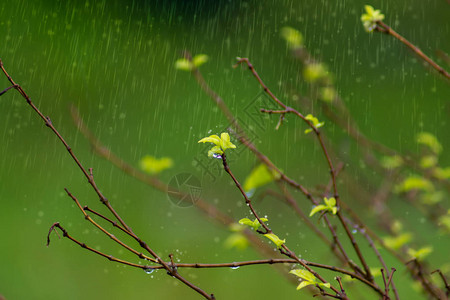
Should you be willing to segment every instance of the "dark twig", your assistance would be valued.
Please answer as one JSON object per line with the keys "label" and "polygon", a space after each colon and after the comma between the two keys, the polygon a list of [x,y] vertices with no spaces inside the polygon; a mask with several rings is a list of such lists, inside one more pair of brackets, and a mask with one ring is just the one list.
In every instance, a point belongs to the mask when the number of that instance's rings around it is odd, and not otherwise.
{"label": "dark twig", "polygon": [[338,276],[334,278],[338,281],[341,291],[342,294],[346,294],[344,289],[343,286],[341,279],[342,278]]}
{"label": "dark twig", "polygon": [[[136,235],[135,235],[131,229],[118,214],[104,195],[100,191],[95,182],[92,173],[92,169],[89,173],[81,163],[69,145],[55,127],[49,117],[43,115],[39,109],[35,105],[20,85],[16,84],[4,67],[2,60],[0,58],[0,67],[1,69],[12,85],[22,96],[28,104],[39,116],[44,122],[47,127],[51,129],[64,146],[87,180],[98,196],[101,201],[121,224],[131,237],[133,237],[139,244],[143,248],[152,255],[155,261],[163,266],[168,272],[168,274],[176,278],[183,283],[200,294],[207,299],[215,299],[214,296],[207,293],[187,280],[179,274],[176,270],[172,270],[169,265],[160,258],[155,251],[154,251],[143,241]],[[96,226],[111,238],[120,244],[121,242],[108,232],[99,226]],[[79,207],[87,219],[91,221],[94,225],[95,222],[87,216],[77,200],[76,202]],[[57,227],[61,229],[59,223],[55,223],[50,229]],[[131,248],[122,243],[121,246],[122,246],[131,251]],[[75,201],[75,198],[66,190],[66,191]],[[64,229],[62,234],[67,234]]]}
{"label": "dark twig", "polygon": [[113,257],[86,245],[86,244],[79,241],[73,237],[69,235],[67,231],[61,226],[59,222],[55,222],[50,228],[47,238],[47,247],[50,243],[50,235],[53,231],[57,233],[56,228],[59,228],[62,232],[64,237],[68,238],[68,239],[77,244],[83,248],[89,251],[106,258],[110,261],[116,262],[130,266],[145,269],[145,266],[133,263]]}
{"label": "dark twig", "polygon": [[[377,257],[377,258],[383,266],[382,271],[383,280],[385,281],[386,279],[383,273],[383,267],[385,271],[386,269],[387,271],[387,266],[385,262],[377,248],[374,243],[372,239],[369,235],[364,228],[360,228],[359,226],[355,224],[354,226],[366,239],[369,243],[370,246],[374,252]],[[394,293],[396,299],[399,300],[399,296],[397,290],[393,281],[389,282],[392,287],[392,289]]]}
{"label": "dark twig", "polygon": [[[88,215],[81,205],[77,198],[72,194],[66,188],[64,189],[69,197],[75,202],[77,206],[83,214],[85,219],[88,221],[105,234],[121,246],[139,257],[139,258],[148,260],[153,262],[158,263],[158,260],[147,256],[135,250],[121,241],[97,223]],[[125,232],[126,233],[132,237],[133,237],[126,229]]]}
{"label": "dark twig", "polygon": [[440,269],[438,269],[432,272],[431,273],[431,274],[438,273],[440,276],[445,286],[446,292],[446,294],[447,298],[450,294],[450,287],[448,282],[446,278],[443,273],[442,273]]}
{"label": "dark twig", "polygon": [[[158,190],[165,193],[167,192],[167,185],[158,178],[154,176],[151,176],[137,169],[123,160],[102,144],[97,138],[89,129],[82,119],[78,111],[72,104],[70,108],[72,117],[75,123],[80,131],[90,143],[94,152],[101,157],[112,163],[116,167],[132,177]],[[220,225],[228,226],[234,223],[236,221],[226,214],[222,212],[216,207],[200,197],[193,203],[195,208],[199,209],[204,215],[213,219]],[[252,231],[246,229],[241,232],[251,244],[255,250],[259,252],[262,257],[272,257],[274,253],[272,248],[267,243],[263,243]],[[291,279],[293,277],[286,273],[283,268],[277,267],[277,270],[290,281],[296,284],[297,282]],[[176,193],[172,194],[176,197],[182,198],[186,196],[186,193],[180,190]],[[106,221],[112,222],[110,219]],[[106,217],[98,215],[103,218]]]}
{"label": "dark twig", "polygon": [[438,299],[444,299],[443,297],[443,293],[430,282],[425,276],[426,276],[424,272],[422,264],[416,259],[412,259],[405,264],[408,265],[406,266],[413,265],[411,272],[416,271],[415,275],[417,276],[419,281],[422,285],[422,286],[433,298]]}

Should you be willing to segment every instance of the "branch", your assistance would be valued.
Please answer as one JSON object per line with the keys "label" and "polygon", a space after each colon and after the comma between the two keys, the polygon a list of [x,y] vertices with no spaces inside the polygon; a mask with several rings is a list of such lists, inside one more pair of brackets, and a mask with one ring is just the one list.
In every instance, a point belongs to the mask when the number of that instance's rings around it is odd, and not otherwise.
{"label": "branch", "polygon": [[[227,163],[225,152],[220,156],[222,156],[222,160],[225,171],[229,174],[232,179],[244,198],[248,207],[249,207],[252,213],[256,218],[261,225],[265,230],[265,232],[259,232],[265,234],[272,233],[272,231],[261,219],[253,207],[251,200],[248,197],[240,184],[233,174]],[[279,248],[280,252],[285,255],[294,259],[306,269],[310,272],[318,279],[324,283],[328,283],[325,279],[316,272],[310,268],[301,260],[283,243]],[[339,299],[349,299],[345,295],[341,295],[339,291],[335,287],[330,284],[330,288],[339,296]]]}
{"label": "branch", "polygon": [[[34,103],[30,99],[30,98],[22,88],[21,86],[15,83],[4,67],[2,60],[0,58],[0,67],[1,69],[12,85],[13,86],[3,91],[3,95],[10,89],[14,88],[19,92],[29,105],[39,116],[44,122],[47,127],[51,129],[67,150],[72,158],[88,181],[90,185],[99,197],[100,200],[116,218],[131,237],[133,237],[139,244],[139,245],[150,253],[158,263],[162,265],[167,270],[168,274],[176,278],[192,289],[199,293],[207,299],[214,299],[214,296],[208,294],[188,281],[179,274],[176,270],[172,270],[169,265],[165,262],[143,241],[136,235],[133,232],[130,228],[113,208],[105,196],[101,193],[94,180],[92,173],[86,170],[71,148],[54,126],[48,116],[44,116]],[[98,228],[113,239],[113,235],[109,234],[106,230],[103,231],[99,225]],[[54,227],[60,228],[59,223],[55,223],[51,228],[50,233]],[[86,218],[88,218],[84,211],[77,201],[76,202],[79,207],[85,215]],[[132,248],[127,248],[125,244],[121,245],[130,250]],[[64,230],[62,234],[68,234]],[[65,191],[71,196],[67,190]],[[117,239],[116,242],[120,242]]]}
{"label": "branch", "polygon": [[[259,75],[253,66],[247,58],[240,58],[236,64],[232,67],[236,67],[241,64],[246,64],[248,68],[252,73],[259,83],[263,89],[275,102],[285,110],[290,113],[294,114],[303,120],[313,130],[316,135],[328,165],[330,172],[330,176],[331,176],[334,195],[338,208],[340,205],[340,198],[337,190],[336,175],[336,171],[334,167],[327,149],[324,143],[323,139],[319,130],[311,121],[306,119],[301,113],[294,109],[286,105],[275,96],[271,91],[264,83]],[[370,269],[361,252],[357,243],[349,229],[339,209],[336,214],[353,246],[356,253],[364,268],[366,275],[369,280],[373,281],[373,277],[370,272]]]}
{"label": "branch", "polygon": [[399,34],[390,27],[381,21],[379,21],[375,24],[377,24],[376,30],[390,35],[397,39],[408,47],[413,51],[421,58],[441,74],[448,79],[450,79],[450,74],[443,68],[426,55],[416,46],[410,42],[405,38]]}

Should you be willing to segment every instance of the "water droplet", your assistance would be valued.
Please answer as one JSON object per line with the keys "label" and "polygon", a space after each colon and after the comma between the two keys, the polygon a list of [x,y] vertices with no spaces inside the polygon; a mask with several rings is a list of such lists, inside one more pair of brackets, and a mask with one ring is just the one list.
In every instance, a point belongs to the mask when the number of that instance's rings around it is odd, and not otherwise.
{"label": "water droplet", "polygon": [[249,199],[250,198],[254,195],[255,191],[255,189],[252,189],[248,191],[247,190],[246,195]]}
{"label": "water droplet", "polygon": [[150,274],[154,272],[154,269],[148,268],[146,269],[144,269],[144,270],[146,274]]}
{"label": "water droplet", "polygon": [[212,154],[213,158],[222,159],[222,156],[219,154],[214,153]]}
{"label": "water droplet", "polygon": [[239,269],[239,266],[235,266],[230,268],[233,270]]}

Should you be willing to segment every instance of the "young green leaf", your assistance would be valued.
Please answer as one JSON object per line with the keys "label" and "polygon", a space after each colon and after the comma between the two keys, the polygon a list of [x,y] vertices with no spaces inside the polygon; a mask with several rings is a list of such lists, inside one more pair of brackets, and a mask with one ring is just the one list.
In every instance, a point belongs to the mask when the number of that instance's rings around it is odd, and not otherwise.
{"label": "young green leaf", "polygon": [[315,206],[311,211],[309,216],[311,217],[312,216],[318,212],[322,211],[327,212],[332,212],[330,213],[335,214],[337,213],[336,200],[334,197],[328,198],[325,197],[324,200],[324,206],[323,204]]}
{"label": "young green leaf", "polygon": [[269,168],[264,164],[260,164],[254,168],[246,179],[243,187],[244,189],[247,193],[257,188],[267,184],[275,180],[280,178],[280,174],[277,172],[273,170],[269,170]]}
{"label": "young green leaf", "polygon": [[415,176],[411,176],[409,177],[408,177],[402,182],[396,186],[395,185],[394,191],[398,193],[407,192],[414,190],[428,191],[432,191],[435,189],[434,188],[433,184],[429,180],[422,177]]}
{"label": "young green leaf", "polygon": [[[323,126],[324,124],[324,122],[319,122],[318,119],[311,114],[308,114],[305,118],[305,119],[310,121],[315,128],[319,128]],[[312,132],[312,130],[311,128],[304,130],[305,134]]]}
{"label": "young green leaf", "polygon": [[196,69],[205,63],[209,60],[209,57],[207,55],[203,54],[199,54],[195,56],[194,57],[192,61],[192,62]]}
{"label": "young green leaf", "polygon": [[443,227],[444,231],[449,232],[450,232],[450,208],[447,212],[447,214],[442,216],[437,220],[439,220],[438,225],[442,227]]}
{"label": "young green leaf", "polygon": [[368,5],[365,5],[365,9],[366,13],[361,16],[361,20],[365,29],[367,32],[371,32],[376,28],[376,24],[378,21],[382,21],[384,19],[384,15],[382,14],[381,14],[380,10],[375,10],[372,6]]}
{"label": "young green leaf", "polygon": [[239,250],[243,250],[247,248],[249,244],[249,242],[245,236],[241,233],[233,233],[229,235],[224,242],[225,247],[228,248],[235,248]]}
{"label": "young green leaf", "polygon": [[277,247],[279,249],[281,249],[282,245],[284,244],[286,240],[285,239],[281,240],[278,236],[272,233],[267,233],[269,234],[264,234],[264,236],[271,240]]}
{"label": "young green leaf", "polygon": [[281,30],[281,35],[291,49],[296,49],[301,47],[303,43],[303,37],[301,33],[297,30],[293,28],[289,27],[283,27]]}
{"label": "young green leaf", "polygon": [[325,65],[321,63],[308,63],[310,64],[306,64],[303,70],[303,76],[306,82],[313,83],[319,80],[327,79],[325,80],[329,81],[332,79],[329,77],[329,73]]}
{"label": "young green leaf", "polygon": [[172,167],[173,163],[172,159],[167,157],[163,157],[159,159],[149,155],[146,155],[140,160],[139,165],[140,169],[150,174],[156,174],[162,171],[171,167]]}
{"label": "young green leaf", "polygon": [[175,63],[175,68],[179,70],[186,71],[192,71],[194,67],[193,63],[187,59],[185,58],[179,58],[181,59],[177,59]]}
{"label": "young green leaf", "polygon": [[237,147],[235,145],[231,143],[229,134],[225,132],[226,133],[222,133],[220,138],[216,135],[212,135],[208,137],[206,137],[198,141],[198,143],[208,143],[206,142],[213,143],[214,145],[208,152],[208,156],[211,157],[216,157],[219,155],[223,154],[226,149],[235,148]]}
{"label": "young green leaf", "polygon": [[419,163],[420,167],[424,169],[428,169],[437,165],[438,159],[436,155],[426,155],[421,158]]}
{"label": "young green leaf", "polygon": [[429,246],[428,247],[424,247],[418,250],[415,250],[411,248],[408,249],[408,255],[417,260],[422,260],[427,256],[433,251],[433,248]]}
{"label": "young green leaf", "polygon": [[330,288],[330,283],[323,283],[317,280],[315,276],[310,272],[306,270],[298,269],[294,269],[296,270],[291,270],[289,273],[294,275],[302,279],[302,280],[298,286],[297,285],[297,290],[299,290],[309,285],[318,285],[323,287]]}
{"label": "young green leaf", "polygon": [[434,177],[440,180],[445,180],[450,179],[450,167],[444,168],[437,167],[433,169],[432,174]]}
{"label": "young green leaf", "polygon": [[403,165],[403,159],[402,157],[398,155],[393,155],[395,156],[383,156],[380,161],[381,166],[386,169],[394,169],[399,167]]}
{"label": "young green leaf", "polygon": [[427,147],[431,150],[436,154],[439,154],[442,150],[443,149],[437,138],[432,134],[427,132],[422,132],[418,134],[416,139],[417,143],[421,144]]}
{"label": "young green leaf", "polygon": [[387,237],[383,238],[383,241],[385,245],[389,248],[396,250],[400,249],[402,246],[406,244],[412,240],[412,234],[410,233],[404,233],[394,237]]}
{"label": "young green leaf", "polygon": [[[244,219],[239,220],[239,224],[244,225],[250,226],[251,227],[256,231],[261,225],[258,220],[258,219],[256,219],[252,221],[251,220],[247,218],[242,218]],[[269,220],[266,218],[260,218],[260,219],[262,222],[266,222]]]}
{"label": "young green leaf", "polygon": [[321,100],[327,103],[331,103],[335,100],[336,96],[336,92],[334,88],[332,87],[327,87],[329,86],[320,88],[319,92],[320,94],[320,100]]}
{"label": "young green leaf", "polygon": [[208,56],[204,54],[199,54],[195,56],[194,56],[191,62],[188,58],[180,58],[176,60],[175,64],[175,68],[179,70],[186,71],[192,71],[196,69],[205,63],[209,60]]}

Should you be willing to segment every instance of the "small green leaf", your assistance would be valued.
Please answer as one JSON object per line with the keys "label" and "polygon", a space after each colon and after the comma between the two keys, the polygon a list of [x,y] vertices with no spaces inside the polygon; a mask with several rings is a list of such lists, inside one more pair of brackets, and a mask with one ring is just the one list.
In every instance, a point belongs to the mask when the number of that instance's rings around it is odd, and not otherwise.
{"label": "small green leaf", "polygon": [[421,168],[424,169],[428,169],[435,166],[437,164],[438,160],[437,156],[433,155],[428,155],[421,158],[419,163]]}
{"label": "small green leaf", "polygon": [[264,164],[260,164],[254,168],[246,179],[243,187],[244,189],[247,193],[257,188],[267,184],[273,181],[274,180],[279,179],[281,175],[277,172],[273,170],[269,170],[269,168]]}
{"label": "small green leaf", "polygon": [[[305,115],[305,119],[310,121],[315,128],[319,128],[323,126],[324,124],[324,122],[319,122],[317,118],[310,114],[309,113],[306,117]],[[310,128],[305,130],[305,135],[313,130]]]}
{"label": "small green leaf", "polygon": [[209,142],[214,144],[218,146],[220,145],[220,138],[216,135],[211,135],[211,136],[203,138],[197,142],[200,143],[204,143]]}
{"label": "small green leaf", "polygon": [[200,143],[209,143],[207,142],[214,144],[215,146],[211,148],[208,152],[208,156],[211,157],[217,157],[217,155],[219,155],[223,154],[226,149],[235,148],[237,147],[235,145],[231,143],[229,134],[225,132],[226,133],[222,133],[220,138],[216,135],[212,135],[208,137],[203,138],[197,142]]}
{"label": "small green leaf", "polygon": [[299,285],[298,285],[296,289],[299,290],[307,286],[312,285],[315,283],[308,281],[303,281],[305,280],[301,281]]}
{"label": "small green leaf", "polygon": [[396,250],[400,249],[402,246],[406,244],[412,240],[412,236],[411,233],[404,233],[400,235],[395,237],[387,237],[383,238],[383,240],[386,246],[389,248]]}
{"label": "small green leaf", "polygon": [[[258,220],[258,219],[256,219],[252,221],[251,220],[247,218],[242,218],[244,219],[239,220],[239,224],[244,225],[250,226],[251,227],[256,231],[261,225]],[[260,218],[260,219],[262,222],[266,222],[269,220],[266,218]]]}
{"label": "small green leaf", "polygon": [[422,260],[427,256],[433,251],[433,248],[429,246],[428,247],[424,247],[418,250],[411,249],[413,248],[408,249],[408,255],[409,255],[413,258],[418,260]]}
{"label": "small green leaf", "polygon": [[336,200],[334,197],[328,198],[325,197],[324,199],[325,205],[318,205],[314,207],[311,211],[309,216],[311,217],[312,216],[318,212],[323,211],[328,212],[332,212],[330,213],[335,214],[337,213]]}
{"label": "small green leaf", "polygon": [[372,6],[368,5],[365,5],[366,14],[361,15],[361,20],[366,31],[368,32],[372,32],[376,27],[376,22],[381,21],[385,18],[383,14],[381,14],[380,10],[375,10]]}
{"label": "small green leaf", "polygon": [[422,132],[418,134],[416,139],[418,143],[423,145],[429,148],[436,154],[438,154],[443,151],[441,150],[443,149],[437,138],[432,134],[427,132]]}
{"label": "small green leaf", "polygon": [[224,152],[226,149],[233,148],[233,149],[237,147],[236,146],[230,142],[230,138],[229,134],[225,132],[226,133],[221,133],[220,144],[220,146]]}
{"label": "small green leaf", "polygon": [[443,180],[450,179],[450,167],[444,168],[437,167],[433,169],[432,173],[434,177],[440,180]]}
{"label": "small green leaf", "polygon": [[175,68],[179,70],[186,71],[192,71],[194,67],[193,63],[187,59],[185,58],[179,58],[175,63]]}
{"label": "small green leaf", "polygon": [[446,231],[450,232],[450,208],[447,212],[447,214],[440,217],[438,225],[442,227],[444,227],[445,231]]}
{"label": "small green leaf", "polygon": [[217,155],[222,155],[223,153],[222,148],[221,150],[220,146],[213,146],[208,152],[208,157],[217,157]]}
{"label": "small green leaf", "polygon": [[139,164],[140,169],[150,174],[155,174],[160,173],[160,172],[173,166],[173,162],[171,158],[167,157],[163,157],[159,159],[149,155],[145,155],[140,161]]}
{"label": "small green leaf", "polygon": [[322,286],[328,288],[330,288],[330,283],[323,283],[317,280],[315,276],[310,272],[306,270],[298,269],[294,269],[296,270],[291,270],[289,273],[294,275],[302,279],[302,282],[297,286],[297,290],[299,290],[309,285],[317,285]]}
{"label": "small green leaf", "polygon": [[309,216],[311,217],[312,216],[318,212],[325,210],[327,210],[327,206],[325,205],[318,205],[314,207],[311,211]]}
{"label": "small green leaf", "polygon": [[235,248],[239,250],[243,250],[247,248],[249,244],[249,242],[245,236],[246,235],[244,235],[240,233],[233,233],[228,236],[224,242],[225,247],[228,248]]}
{"label": "small green leaf", "polygon": [[414,176],[409,176],[411,177],[407,177],[404,181],[399,184],[395,186],[394,191],[398,193],[407,192],[413,190],[431,191],[435,190],[433,185],[429,180],[422,177]]}
{"label": "small green leaf", "polygon": [[269,234],[264,234],[264,236],[271,240],[277,247],[279,249],[281,249],[282,245],[284,244],[286,240],[282,240],[276,235],[272,233],[267,233]]}
{"label": "small green leaf", "polygon": [[373,277],[378,277],[382,275],[381,270],[380,268],[370,268],[370,273],[371,273]]}
{"label": "small green leaf", "polygon": [[302,46],[303,42],[303,37],[301,33],[297,30],[293,28],[289,27],[283,27],[281,30],[281,35],[285,40],[290,48],[294,49],[299,48]]}
{"label": "small green leaf", "polygon": [[306,64],[303,70],[303,76],[306,82],[313,83],[319,80],[323,80],[324,79],[328,81],[331,81],[331,79],[328,71],[324,64],[320,63],[308,63],[310,64]]}
{"label": "small green leaf", "polygon": [[192,62],[196,69],[197,68],[199,67],[208,61],[209,59],[209,57],[207,55],[203,54],[199,54],[195,56],[194,57]]}
{"label": "small green leaf", "polygon": [[433,191],[431,192],[427,192],[420,195],[420,198],[422,203],[428,205],[433,205],[440,202],[444,199],[445,195],[442,191]]}
{"label": "small green leaf", "polygon": [[319,91],[321,100],[327,103],[331,103],[335,100],[336,96],[336,92],[334,88],[332,87],[321,87]]}
{"label": "small green leaf", "polygon": [[189,59],[185,58],[180,58],[176,60],[175,64],[175,68],[179,70],[186,71],[191,71],[199,67],[203,64],[207,62],[209,59],[208,55],[202,54],[198,54],[190,61]]}
{"label": "small green leaf", "polygon": [[402,157],[398,155],[393,155],[395,156],[383,156],[380,161],[381,166],[386,169],[394,169],[399,167],[403,165],[404,162],[403,161]]}

